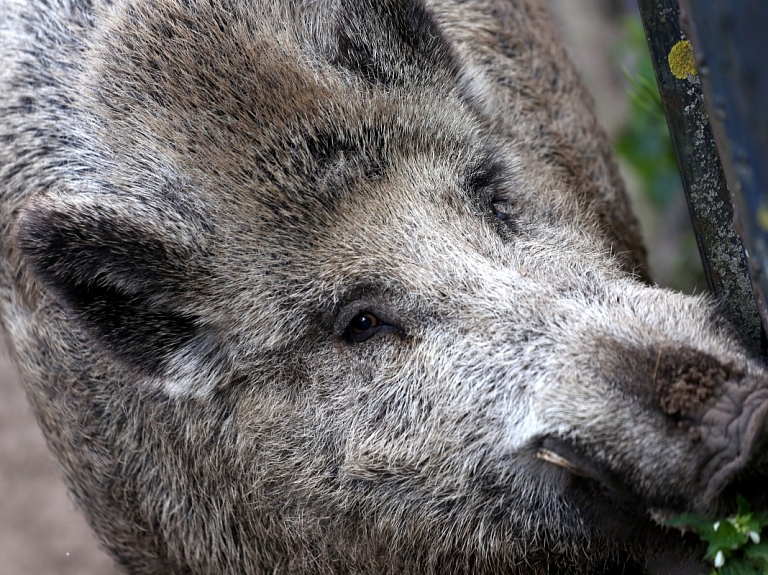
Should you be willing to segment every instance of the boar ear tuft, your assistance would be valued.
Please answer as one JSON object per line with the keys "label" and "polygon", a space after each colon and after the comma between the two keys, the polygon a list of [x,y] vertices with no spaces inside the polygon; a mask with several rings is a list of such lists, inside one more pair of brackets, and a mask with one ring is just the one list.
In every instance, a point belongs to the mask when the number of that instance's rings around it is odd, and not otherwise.
{"label": "boar ear tuft", "polygon": [[37,196],[20,214],[15,231],[17,245],[32,272],[63,306],[107,351],[148,375],[157,375],[182,350],[201,338],[200,318],[184,302],[190,300],[187,286],[194,285],[190,277],[196,249],[190,241],[185,242],[173,233],[173,217],[155,212],[140,202],[101,195],[50,195]]}
{"label": "boar ear tuft", "polygon": [[421,0],[342,0],[336,23],[337,49],[336,64],[353,72],[372,84],[405,85],[423,80],[432,83],[443,73],[454,76],[457,66],[449,45],[434,19]]}

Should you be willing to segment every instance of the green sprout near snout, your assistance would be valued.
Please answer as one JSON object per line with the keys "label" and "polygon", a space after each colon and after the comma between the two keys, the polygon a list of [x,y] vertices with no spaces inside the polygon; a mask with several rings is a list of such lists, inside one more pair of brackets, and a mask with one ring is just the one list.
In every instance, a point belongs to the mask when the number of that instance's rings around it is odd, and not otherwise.
{"label": "green sprout near snout", "polygon": [[768,514],[752,512],[750,504],[743,497],[738,496],[738,511],[735,516],[717,520],[698,514],[690,513],[682,514],[666,522],[671,526],[692,528],[696,532],[700,539],[708,544],[705,559],[715,565],[711,575],[768,575],[768,533],[763,536],[763,532],[768,525]]}

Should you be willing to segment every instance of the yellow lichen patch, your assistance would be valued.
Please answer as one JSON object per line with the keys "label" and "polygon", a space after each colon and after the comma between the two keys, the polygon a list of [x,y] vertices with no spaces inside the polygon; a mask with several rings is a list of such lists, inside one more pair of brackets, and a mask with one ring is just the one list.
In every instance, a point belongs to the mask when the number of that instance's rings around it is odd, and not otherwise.
{"label": "yellow lichen patch", "polygon": [[757,215],[756,219],[759,226],[764,232],[768,232],[768,207],[765,203],[761,203],[757,211]]}
{"label": "yellow lichen patch", "polygon": [[679,79],[684,79],[689,76],[693,76],[697,74],[695,67],[693,52],[690,41],[686,40],[682,40],[675,44],[670,51],[668,55],[668,60],[670,68],[674,76]]}

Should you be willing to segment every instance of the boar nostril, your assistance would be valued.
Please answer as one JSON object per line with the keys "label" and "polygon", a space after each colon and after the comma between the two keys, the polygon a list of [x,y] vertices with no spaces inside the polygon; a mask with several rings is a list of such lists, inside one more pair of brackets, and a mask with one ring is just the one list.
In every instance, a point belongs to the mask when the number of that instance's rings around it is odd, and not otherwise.
{"label": "boar nostril", "polygon": [[659,347],[653,375],[653,381],[660,406],[665,413],[673,418],[686,419],[701,412],[705,402],[715,395],[717,388],[730,379],[740,378],[743,374],[707,355],[688,348],[663,346]]}

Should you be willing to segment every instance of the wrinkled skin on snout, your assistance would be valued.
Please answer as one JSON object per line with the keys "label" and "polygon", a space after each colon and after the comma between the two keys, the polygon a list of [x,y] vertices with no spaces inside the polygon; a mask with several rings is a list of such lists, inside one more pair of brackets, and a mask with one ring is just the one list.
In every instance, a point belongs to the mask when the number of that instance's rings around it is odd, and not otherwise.
{"label": "wrinkled skin on snout", "polygon": [[543,8],[534,2],[232,2],[225,7],[170,0],[148,4],[118,1],[109,6],[8,4],[3,50],[12,57],[0,91],[0,315],[37,416],[73,493],[100,539],[127,572],[144,574],[309,573],[700,573],[698,544],[657,522],[673,512],[726,510],[739,490],[760,505],[768,391],[765,368],[747,355],[710,300],[650,287],[641,242],[603,133]]}

